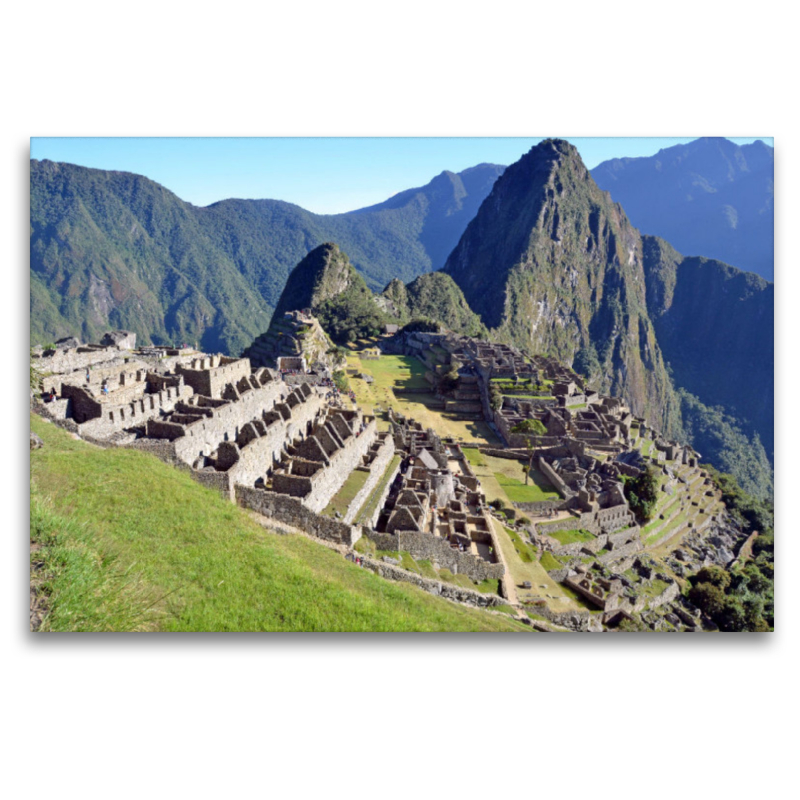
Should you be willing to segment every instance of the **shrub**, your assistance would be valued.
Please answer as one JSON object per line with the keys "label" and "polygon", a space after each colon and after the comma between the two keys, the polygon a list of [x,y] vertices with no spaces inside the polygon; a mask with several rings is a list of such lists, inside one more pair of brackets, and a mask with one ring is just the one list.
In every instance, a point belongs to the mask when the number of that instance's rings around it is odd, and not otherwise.
{"label": "shrub", "polygon": [[693,585],[707,583],[717,587],[724,591],[731,585],[731,575],[719,566],[705,566],[698,571],[695,576],[690,579]]}
{"label": "shrub", "polygon": [[725,601],[723,607],[719,613],[714,616],[714,620],[721,630],[728,632],[740,632],[748,629],[747,617],[745,611],[740,603],[736,599],[728,597]]}
{"label": "shrub", "polygon": [[349,391],[349,382],[344,371],[338,370],[333,373],[333,379],[334,383],[339,390],[339,391],[344,392]]}
{"label": "shrub", "polygon": [[658,477],[652,466],[648,466],[635,480],[624,481],[624,490],[631,509],[640,521],[645,522],[650,520],[654,514],[658,495],[659,481]]}
{"label": "shrub", "polygon": [[414,332],[426,332],[435,333],[439,332],[442,326],[438,322],[428,319],[420,318],[412,320],[404,326],[402,327],[401,332],[405,332],[409,333]]}
{"label": "shrub", "polygon": [[545,435],[548,432],[545,426],[539,419],[526,419],[511,428],[511,433],[531,434],[541,436]]}
{"label": "shrub", "polygon": [[459,373],[457,367],[454,365],[440,380],[439,385],[439,389],[445,393],[454,391],[457,388],[459,380]]}
{"label": "shrub", "polygon": [[692,603],[713,619],[722,612],[726,603],[726,599],[722,590],[718,587],[709,583],[699,583],[690,589],[688,596]]}

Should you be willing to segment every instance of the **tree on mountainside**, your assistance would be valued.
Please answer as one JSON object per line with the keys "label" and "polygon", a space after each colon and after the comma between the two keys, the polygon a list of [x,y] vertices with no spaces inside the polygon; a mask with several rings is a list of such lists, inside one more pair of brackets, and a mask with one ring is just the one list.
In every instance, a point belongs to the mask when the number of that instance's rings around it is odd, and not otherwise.
{"label": "tree on mountainside", "polygon": [[586,346],[582,347],[575,355],[572,367],[574,371],[588,380],[593,378],[599,374],[601,366],[597,351],[593,343],[589,342]]}
{"label": "tree on mountainside", "polygon": [[656,473],[652,466],[648,466],[635,480],[625,480],[624,489],[630,508],[641,522],[648,522],[654,514],[658,497],[659,481]]}
{"label": "tree on mountainside", "polygon": [[527,434],[541,436],[546,435],[547,431],[546,427],[540,420],[531,418],[521,421],[511,428],[511,433]]}

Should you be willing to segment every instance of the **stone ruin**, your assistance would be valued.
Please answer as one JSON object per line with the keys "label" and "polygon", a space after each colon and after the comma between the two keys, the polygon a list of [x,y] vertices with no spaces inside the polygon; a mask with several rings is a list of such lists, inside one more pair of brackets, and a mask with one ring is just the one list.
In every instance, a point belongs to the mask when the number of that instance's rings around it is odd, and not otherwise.
{"label": "stone ruin", "polygon": [[444,441],[430,429],[425,430],[415,421],[390,412],[390,417],[395,448],[403,457],[402,465],[390,489],[373,531],[366,534],[383,549],[408,551],[415,557],[428,559],[455,572],[465,573],[474,580],[503,576],[505,569],[497,555],[499,551],[480,485],[459,445],[452,441]]}
{"label": "stone ruin", "polygon": [[150,452],[169,463],[189,471],[196,480],[219,491],[223,496],[258,510],[269,506],[270,517],[324,538],[352,544],[361,532],[349,524],[318,516],[355,469],[367,473],[362,494],[370,492],[382,478],[394,452],[394,439],[388,432],[378,433],[375,418],[333,404],[329,388],[308,383],[289,384],[277,372],[264,368],[252,369],[249,359],[181,352],[171,356],[146,350],[122,351],[117,344],[132,344],[132,340],[113,337],[115,344],[77,348],[71,341],[68,348],[39,354],[38,368],[47,374],[41,395],[33,401],[38,412],[88,440],[104,446],[122,446]]}
{"label": "stone ruin", "polygon": [[[404,551],[477,581],[504,577],[505,568],[480,484],[458,443],[389,411],[391,430],[379,432],[375,418],[331,401],[329,385],[309,373],[301,356],[281,356],[283,372],[252,365],[249,359],[197,353],[186,348],[135,347],[135,335],[116,330],[103,337],[100,344],[82,345],[75,339],[60,340],[53,349],[33,352],[34,365],[46,376],[35,409],[60,425],[97,444],[145,450],[189,472],[199,482],[270,519],[272,524],[350,546],[365,534],[381,549]],[[554,576],[617,621],[643,608],[673,602],[669,580],[663,597],[633,595],[621,568],[637,558],[645,544],[623,492],[623,476],[635,478],[651,463],[661,470],[669,496],[684,485],[713,496],[708,477],[698,467],[699,453],[662,437],[643,420],[632,416],[624,401],[592,392],[568,369],[545,357],[525,357],[513,348],[445,334],[402,335],[419,346],[433,368],[448,369],[453,357],[460,365],[455,402],[478,404],[509,446],[506,454],[526,462],[531,455],[524,442],[533,442],[535,463],[559,494],[558,500],[514,505],[540,518],[533,525],[535,544],[572,561]],[[707,514],[695,526],[684,549],[690,558],[727,558],[738,541],[722,514]],[[492,376],[547,385],[553,396],[545,404],[511,396],[496,413],[486,403]],[[322,514],[353,472],[362,472],[363,485],[342,515]],[[573,528],[587,531],[593,539],[562,546],[548,534]],[[517,436],[510,429],[522,419],[538,419],[546,429],[542,436]],[[653,440],[649,457],[633,447],[637,434]],[[715,549],[699,533],[707,525],[722,544]],[[651,534],[671,535],[667,517]],[[580,561],[592,556],[596,566],[587,569]],[[395,452],[401,456],[400,465],[389,471]],[[692,507],[681,497],[680,511]],[[673,556],[676,571],[685,562]]]}

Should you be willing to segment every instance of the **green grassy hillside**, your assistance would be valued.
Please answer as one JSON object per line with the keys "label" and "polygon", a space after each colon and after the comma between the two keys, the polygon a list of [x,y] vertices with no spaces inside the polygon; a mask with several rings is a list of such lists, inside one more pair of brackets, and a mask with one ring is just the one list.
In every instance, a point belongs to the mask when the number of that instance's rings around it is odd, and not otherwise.
{"label": "green grassy hillside", "polygon": [[32,579],[47,610],[41,630],[274,631],[512,631],[525,629],[504,615],[458,606],[405,584],[390,583],[344,560],[338,553],[303,537],[271,534],[240,509],[147,454],[117,449],[101,449],[72,438],[69,434],[31,414],[31,427],[45,442],[44,448],[31,452],[31,507]]}

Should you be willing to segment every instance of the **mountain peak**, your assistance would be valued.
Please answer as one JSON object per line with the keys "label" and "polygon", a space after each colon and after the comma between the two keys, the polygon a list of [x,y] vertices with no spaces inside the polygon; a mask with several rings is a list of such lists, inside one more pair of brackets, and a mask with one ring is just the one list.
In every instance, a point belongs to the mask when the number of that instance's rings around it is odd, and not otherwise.
{"label": "mountain peak", "polygon": [[562,139],[544,139],[501,175],[443,268],[462,289],[467,301],[496,336],[531,352],[546,353],[568,364],[581,352],[597,352],[602,368],[598,375],[603,391],[628,396],[635,414],[650,416],[662,429],[674,430],[676,413],[668,377],[646,312],[641,238],[619,206],[596,185],[574,145]]}
{"label": "mountain peak", "polygon": [[366,285],[346,255],[335,242],[326,242],[310,251],[295,267],[290,274],[275,310],[274,318],[279,319],[288,311],[314,308],[326,301],[340,295],[352,287],[366,290]]}

